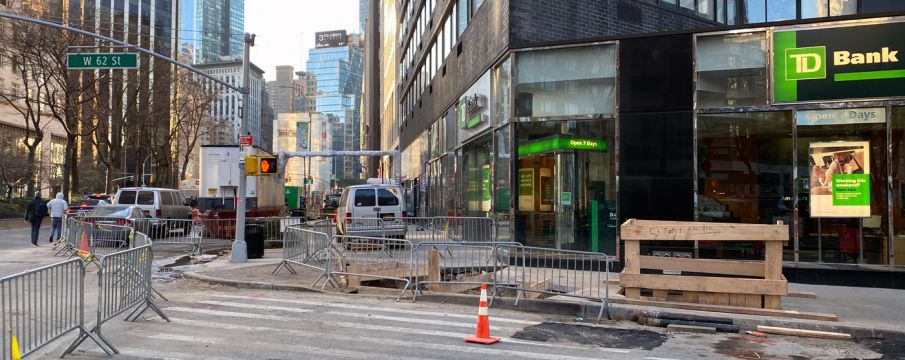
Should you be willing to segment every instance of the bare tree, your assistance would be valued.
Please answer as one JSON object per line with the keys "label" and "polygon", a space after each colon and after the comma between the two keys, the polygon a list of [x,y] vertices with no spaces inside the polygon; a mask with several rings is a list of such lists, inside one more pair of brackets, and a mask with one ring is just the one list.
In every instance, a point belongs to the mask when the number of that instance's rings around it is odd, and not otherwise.
{"label": "bare tree", "polygon": [[194,154],[200,138],[214,131],[215,127],[214,119],[210,115],[210,106],[218,97],[215,85],[183,72],[176,72],[176,94],[173,98],[173,112],[174,124],[173,128],[176,141],[174,154],[179,167],[179,179],[185,179],[188,166]]}
{"label": "bare tree", "polygon": [[19,140],[10,134],[4,134],[0,136],[0,186],[7,201],[11,200],[15,189],[20,188],[27,185],[29,181],[33,179],[33,174],[34,168],[28,159],[28,157],[17,150],[17,144]]}

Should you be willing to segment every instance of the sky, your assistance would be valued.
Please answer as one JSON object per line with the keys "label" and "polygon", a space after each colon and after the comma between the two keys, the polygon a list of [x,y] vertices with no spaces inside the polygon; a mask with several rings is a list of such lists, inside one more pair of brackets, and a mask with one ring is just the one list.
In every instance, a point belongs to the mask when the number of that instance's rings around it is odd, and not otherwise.
{"label": "sky", "polygon": [[351,33],[358,32],[358,0],[245,0],[245,32],[256,34],[255,46],[251,48],[251,62],[265,71],[264,77],[268,80],[275,80],[275,67],[279,65],[292,65],[296,71],[305,69],[305,62],[308,57],[308,49],[313,48],[315,33],[321,31],[340,30],[344,29]]}

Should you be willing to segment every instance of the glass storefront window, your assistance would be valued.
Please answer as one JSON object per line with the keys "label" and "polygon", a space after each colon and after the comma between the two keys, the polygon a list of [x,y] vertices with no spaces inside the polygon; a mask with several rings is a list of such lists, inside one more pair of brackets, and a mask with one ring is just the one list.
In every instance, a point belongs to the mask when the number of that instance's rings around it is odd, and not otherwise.
{"label": "glass storefront window", "polygon": [[515,87],[515,117],[523,117],[560,116],[615,113],[616,73],[616,48],[615,43],[583,47],[576,47],[520,52],[516,54]]}
{"label": "glass storefront window", "polygon": [[[756,113],[743,113],[698,115],[697,134],[698,184],[697,221],[764,224],[774,224],[779,220],[791,226],[794,206],[793,195],[793,148],[792,141],[793,121],[791,112],[760,112]],[[700,257],[708,258],[762,259],[762,243],[720,242],[710,242],[700,241],[699,245]],[[785,256],[786,260],[794,261],[793,246],[788,246]]]}
{"label": "glass storefront window", "polygon": [[566,249],[584,250],[615,254],[616,238],[615,125],[615,119],[601,120],[524,122],[518,124],[516,149],[518,157],[513,200],[517,211],[515,228],[517,240],[528,245]]}
{"label": "glass storefront window", "polygon": [[[809,262],[886,264],[888,251],[887,140],[885,108],[867,109],[822,110],[800,111],[796,114],[797,122],[796,155],[799,193],[798,210],[800,220],[798,232],[800,261]],[[837,111],[848,112],[852,111],[873,112],[873,119],[855,123],[844,121],[824,121]],[[844,184],[856,184],[862,180],[864,185],[850,187]]]}
{"label": "glass storefront window", "polygon": [[697,86],[696,93],[698,108],[717,107],[726,107],[767,104],[767,71],[766,67],[767,53],[766,32],[761,32],[749,33],[703,36],[697,38],[696,55]]}
{"label": "glass storefront window", "polygon": [[510,110],[511,98],[510,94],[511,76],[511,63],[508,57],[507,59],[493,70],[492,87],[493,115],[494,119],[490,119],[492,124],[501,124],[507,122],[510,117]]}
{"label": "glass storefront window", "polygon": [[511,241],[511,200],[510,181],[512,160],[511,147],[511,137],[510,126],[508,125],[501,128],[495,132],[495,153],[493,179],[493,185],[494,199],[493,203],[497,224],[497,241]]}
{"label": "glass storefront window", "polygon": [[905,107],[893,107],[891,113],[891,125],[892,139],[891,148],[892,158],[893,204],[894,208],[892,208],[894,229],[893,234],[894,238],[893,243],[894,251],[895,265],[905,265]]}
{"label": "glass storefront window", "polygon": [[727,4],[728,12],[728,24],[730,25],[756,23],[761,23],[766,21],[766,7],[765,0],[729,0]]}
{"label": "glass storefront window", "polygon": [[491,205],[493,190],[493,176],[492,172],[493,146],[492,136],[487,134],[464,146],[462,150],[463,158],[463,177],[462,184],[464,188],[464,217],[486,217],[491,214]]}

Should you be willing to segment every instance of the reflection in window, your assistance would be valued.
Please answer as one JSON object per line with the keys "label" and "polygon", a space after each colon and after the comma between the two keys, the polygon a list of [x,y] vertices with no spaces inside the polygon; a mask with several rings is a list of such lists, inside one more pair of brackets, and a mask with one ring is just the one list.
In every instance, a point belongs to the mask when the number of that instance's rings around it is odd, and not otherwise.
{"label": "reflection in window", "polygon": [[559,116],[585,114],[611,114],[615,112],[615,46],[611,44],[603,45],[522,52],[517,54],[516,85],[515,89],[516,117],[544,116]]}
{"label": "reflection in window", "polygon": [[802,0],[800,5],[801,7],[801,18],[805,19],[822,17],[826,17],[828,14],[828,0]]}
{"label": "reflection in window", "polygon": [[797,4],[799,0],[768,0],[767,9],[767,21],[779,21],[796,19],[797,15]]}
{"label": "reflection in window", "polygon": [[728,24],[732,25],[739,24],[758,23],[766,21],[766,7],[765,0],[728,0],[727,6]]}
{"label": "reflection in window", "polygon": [[693,10],[695,9],[695,0],[680,0],[680,7],[684,9]]}
{"label": "reflection in window", "polygon": [[767,103],[766,35],[763,31],[755,33],[747,33],[698,37],[696,50],[697,84],[697,107],[722,107],[729,106],[762,105]]}
{"label": "reflection in window", "polygon": [[829,8],[830,12],[830,16],[837,16],[848,15],[857,13],[857,0],[830,0]]}

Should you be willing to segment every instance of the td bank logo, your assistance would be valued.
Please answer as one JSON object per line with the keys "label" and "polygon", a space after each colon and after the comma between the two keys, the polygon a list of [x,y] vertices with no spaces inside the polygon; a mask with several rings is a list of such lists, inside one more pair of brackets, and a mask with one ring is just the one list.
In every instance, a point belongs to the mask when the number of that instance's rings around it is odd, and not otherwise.
{"label": "td bank logo", "polygon": [[826,50],[825,46],[817,46],[813,47],[791,48],[785,50],[785,58],[786,80],[796,80],[819,79],[826,78]]}

